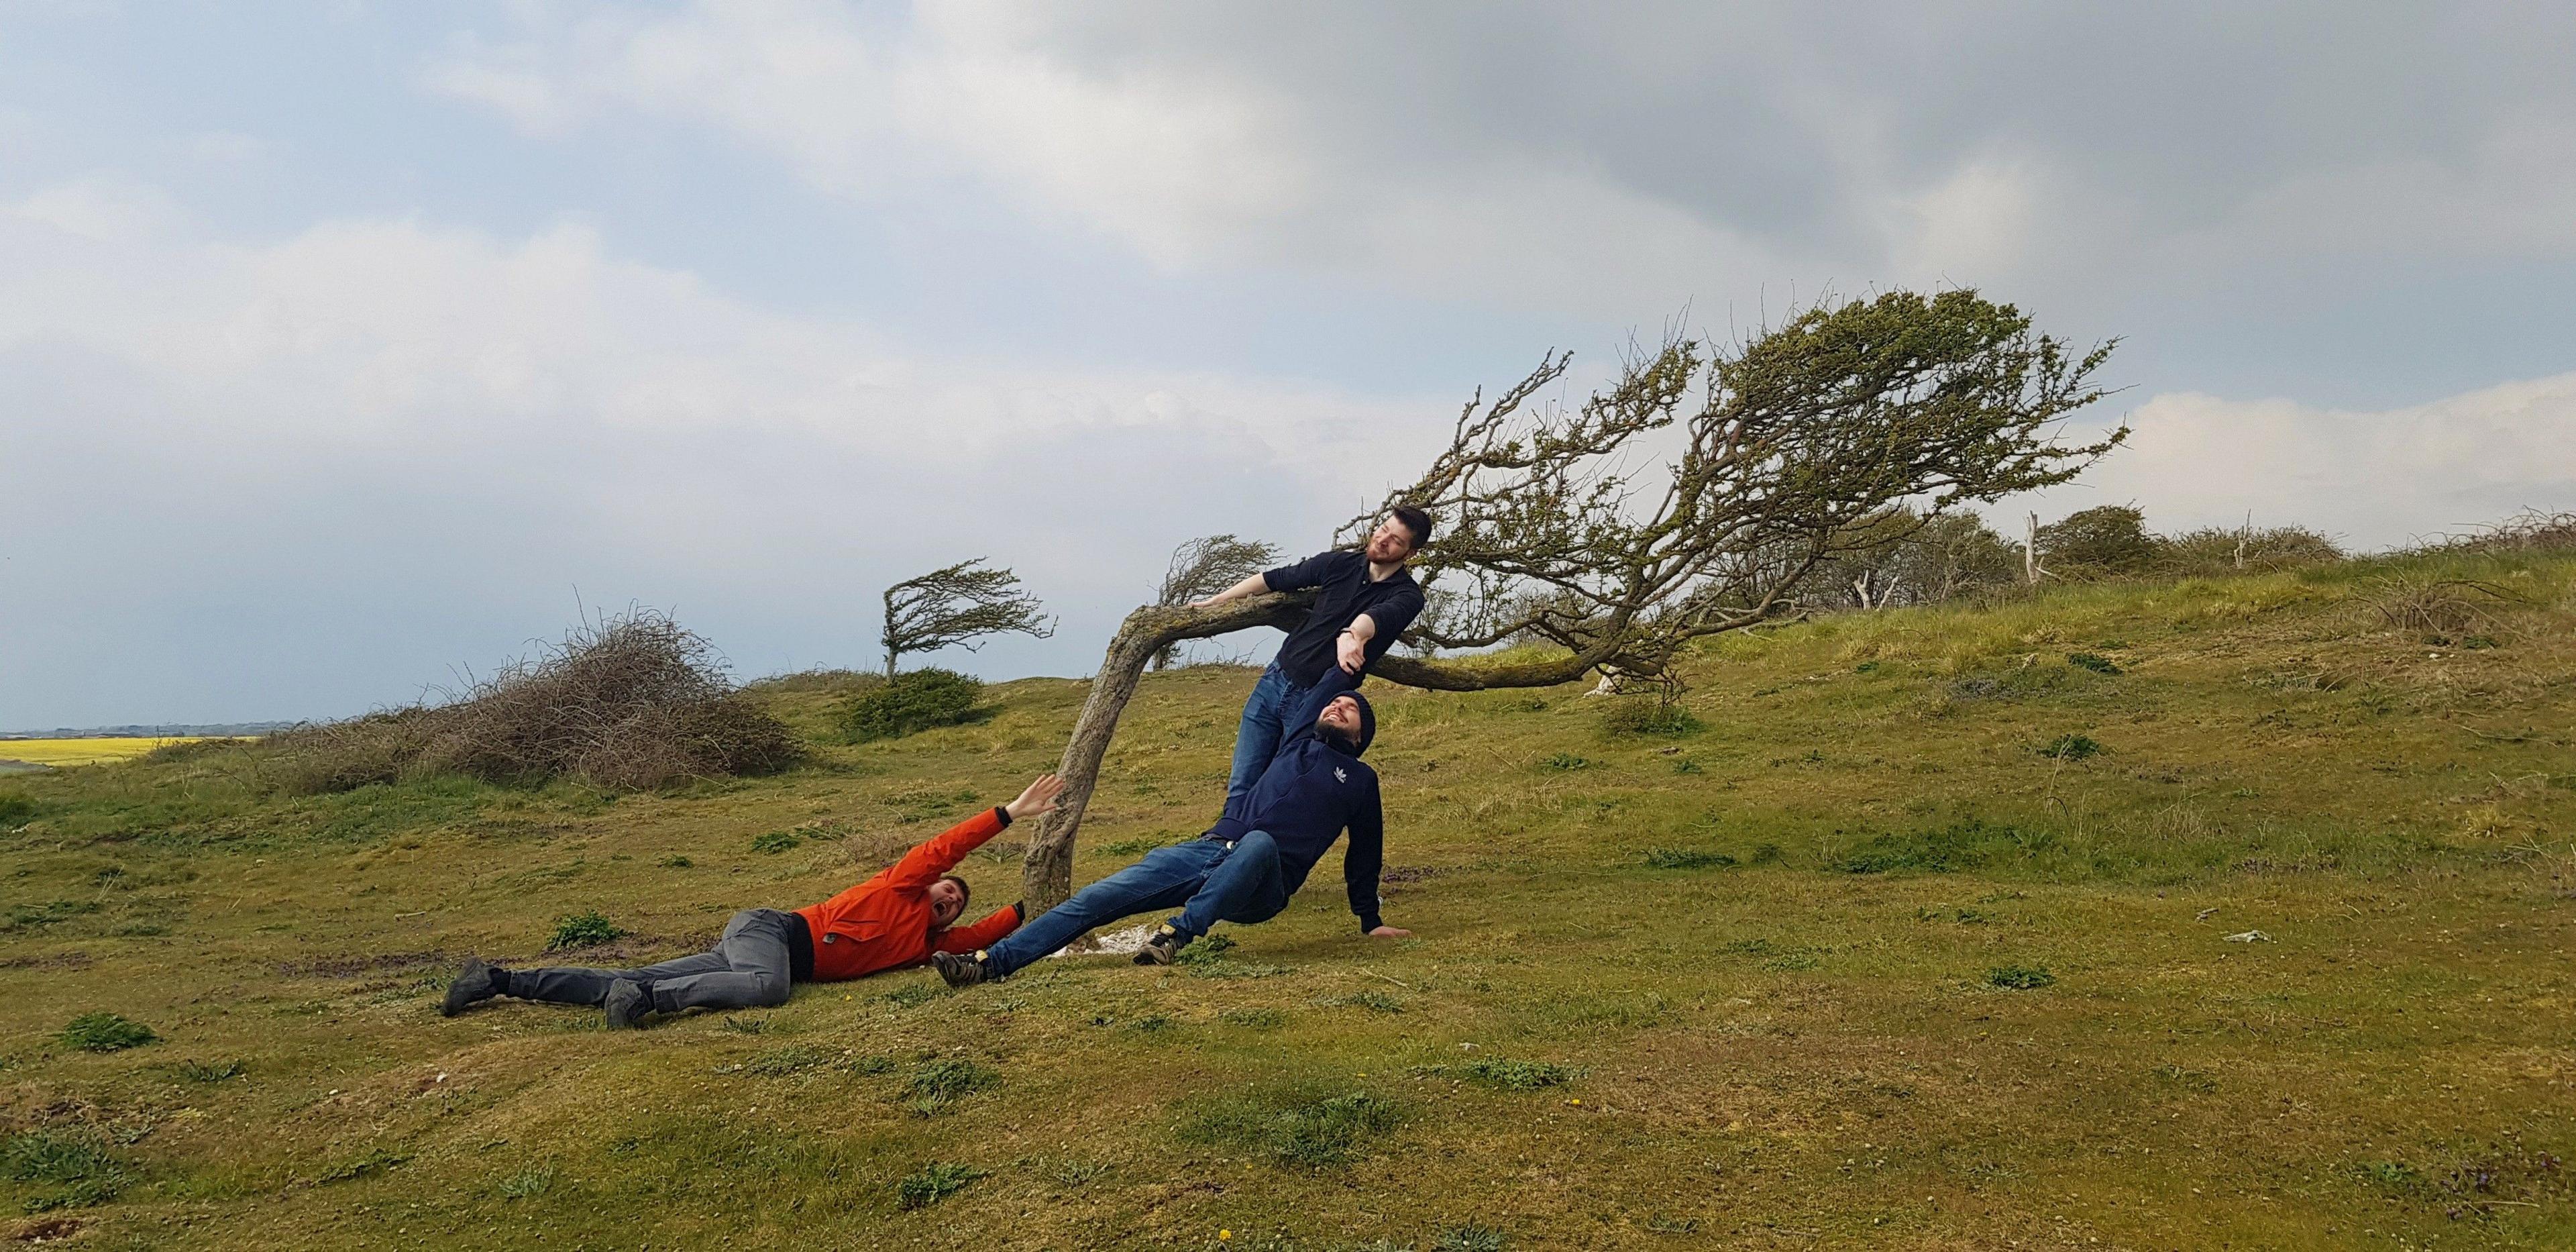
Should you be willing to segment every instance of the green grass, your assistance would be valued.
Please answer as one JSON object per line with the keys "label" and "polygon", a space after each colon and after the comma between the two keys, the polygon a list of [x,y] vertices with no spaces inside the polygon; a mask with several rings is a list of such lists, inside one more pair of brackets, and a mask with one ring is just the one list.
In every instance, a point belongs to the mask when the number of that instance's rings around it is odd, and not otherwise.
{"label": "green grass", "polygon": [[[7,778],[28,815],[0,844],[0,1223],[74,1218],[97,1247],[581,1247],[616,1213],[623,1246],[1169,1247],[1428,1248],[2383,1246],[2536,1249],[2576,1246],[2576,1061],[2564,1027],[2576,995],[2576,561],[2446,557],[2172,583],[2069,586],[2026,601],[1828,618],[1716,642],[1691,659],[1687,736],[1610,733],[1588,688],[1456,694],[1371,686],[1388,823],[1383,912],[1413,940],[1358,935],[1331,854],[1276,920],[1221,927],[1169,970],[1093,955],[1043,962],[1000,985],[949,992],[927,970],[799,991],[780,1008],[608,1032],[595,1011],[502,1001],[444,1020],[435,1005],[456,959],[641,963],[702,949],[738,907],[807,905],[874,871],[851,857],[920,839],[1053,767],[1086,687],[1042,678],[988,688],[979,721],[850,745],[835,715],[856,679],[762,689],[815,755],[786,774],[630,794],[428,778],[319,798],[272,795],[255,746]],[[1081,882],[1212,820],[1250,671],[1206,666],[1147,676],[1110,754],[1074,862]],[[2388,626],[2371,601],[2398,577],[2507,586],[2478,647],[2434,645]],[[165,1043],[102,1053],[65,1043],[63,1025],[92,1012],[147,1024]],[[977,856],[963,866],[980,906],[1018,896],[1017,867]],[[625,935],[546,958],[559,919],[587,913]],[[2040,755],[2079,736],[2103,751]]]}
{"label": "green grass", "polygon": [[934,1162],[902,1180],[898,1187],[898,1199],[901,1208],[908,1210],[924,1208],[939,1203],[987,1175],[985,1171],[961,1164]]}
{"label": "green grass", "polygon": [[566,915],[556,919],[553,932],[545,945],[548,951],[584,948],[608,943],[624,936],[627,932],[598,911],[592,910],[577,914]]}
{"label": "green grass", "polygon": [[143,1046],[157,1041],[160,1037],[149,1027],[112,1012],[91,1012],[72,1019],[58,1034],[59,1041],[65,1046],[93,1053],[107,1053]]}

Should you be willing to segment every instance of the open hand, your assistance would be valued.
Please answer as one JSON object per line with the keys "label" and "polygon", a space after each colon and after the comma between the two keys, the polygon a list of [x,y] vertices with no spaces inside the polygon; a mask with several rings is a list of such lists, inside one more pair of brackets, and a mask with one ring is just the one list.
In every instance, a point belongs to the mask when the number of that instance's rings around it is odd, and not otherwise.
{"label": "open hand", "polygon": [[1056,809],[1058,800],[1067,785],[1060,776],[1050,773],[1038,777],[1014,800],[1005,806],[1014,822],[1045,815]]}
{"label": "open hand", "polygon": [[1381,925],[1367,932],[1370,937],[1396,939],[1412,937],[1412,932],[1406,929],[1385,925]]}

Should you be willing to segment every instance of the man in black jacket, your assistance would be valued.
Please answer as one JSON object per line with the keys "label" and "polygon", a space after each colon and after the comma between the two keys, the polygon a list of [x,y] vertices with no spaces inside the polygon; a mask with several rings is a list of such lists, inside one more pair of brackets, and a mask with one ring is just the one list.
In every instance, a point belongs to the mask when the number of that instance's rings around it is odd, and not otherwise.
{"label": "man in black jacket", "polygon": [[1343,864],[1349,902],[1363,932],[1373,937],[1403,938],[1411,932],[1382,924],[1377,886],[1382,860],[1383,820],[1376,774],[1359,759],[1374,736],[1374,714],[1365,698],[1350,690],[1358,676],[1330,668],[1295,711],[1301,725],[1277,749],[1251,789],[1228,804],[1224,815],[1199,839],[1155,850],[1138,863],[1090,885],[993,946],[971,954],[935,953],[931,961],[951,986],[964,986],[1003,978],[1091,929],[1126,916],[1166,908],[1179,908],[1135,956],[1139,964],[1168,964],[1182,948],[1221,921],[1255,924],[1275,916],[1346,828],[1351,836]]}
{"label": "man in black jacket", "polygon": [[1319,593],[1305,622],[1287,637],[1243,708],[1227,794],[1229,806],[1250,788],[1299,721],[1292,714],[1326,673],[1335,669],[1352,676],[1353,688],[1422,610],[1425,599],[1405,564],[1431,537],[1431,519],[1425,511],[1408,505],[1391,509],[1359,551],[1329,550],[1288,566],[1258,574],[1196,604],[1205,607],[1257,594],[1314,588]]}

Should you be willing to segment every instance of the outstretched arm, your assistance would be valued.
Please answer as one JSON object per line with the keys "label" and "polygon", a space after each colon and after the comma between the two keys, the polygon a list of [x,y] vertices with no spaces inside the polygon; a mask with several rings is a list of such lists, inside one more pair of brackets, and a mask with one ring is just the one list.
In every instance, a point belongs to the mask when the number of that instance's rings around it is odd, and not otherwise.
{"label": "outstretched arm", "polygon": [[1011,803],[982,812],[907,852],[903,858],[885,872],[889,885],[902,890],[922,890],[1015,820],[1052,812],[1064,787],[1062,779],[1052,773],[1036,779]]}
{"label": "outstretched arm", "polygon": [[1411,931],[1385,925],[1380,912],[1379,885],[1383,856],[1383,815],[1377,789],[1372,778],[1368,795],[1350,819],[1344,867],[1349,903],[1363,931],[1372,937],[1393,938],[1410,937]]}
{"label": "outstretched arm", "polygon": [[1213,595],[1191,602],[1189,607],[1212,607],[1272,590],[1262,573],[1255,573],[1232,586]]}
{"label": "outstretched arm", "polygon": [[938,934],[933,944],[934,950],[942,952],[971,952],[987,947],[1014,931],[1025,918],[1024,903],[1015,902],[970,925],[952,927]]}

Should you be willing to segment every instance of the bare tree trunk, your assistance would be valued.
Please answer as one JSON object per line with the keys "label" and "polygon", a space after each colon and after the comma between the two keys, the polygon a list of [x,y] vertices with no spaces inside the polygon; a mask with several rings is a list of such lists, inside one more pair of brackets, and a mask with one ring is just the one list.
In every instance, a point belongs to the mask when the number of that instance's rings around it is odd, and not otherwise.
{"label": "bare tree trunk", "polygon": [[2038,584],[2042,571],[2036,548],[2036,536],[2039,525],[2035,511],[2027,514],[2028,522],[2025,543],[2025,574],[2027,584],[2033,586]]}
{"label": "bare tree trunk", "polygon": [[2244,525],[2240,530],[2239,538],[2234,550],[2234,568],[2239,571],[2244,570],[2246,563],[2247,548],[2250,541],[2250,509]]}
{"label": "bare tree trunk", "polygon": [[1032,916],[1062,902],[1070,893],[1074,840],[1123,709],[1132,697],[1146,664],[1162,649],[1181,640],[1209,637],[1263,624],[1292,629],[1306,614],[1312,596],[1272,594],[1253,597],[1214,608],[1148,606],[1132,611],[1113,638],[1078,717],[1058,770],[1067,785],[1056,811],[1044,819],[1024,858],[1022,896]]}

